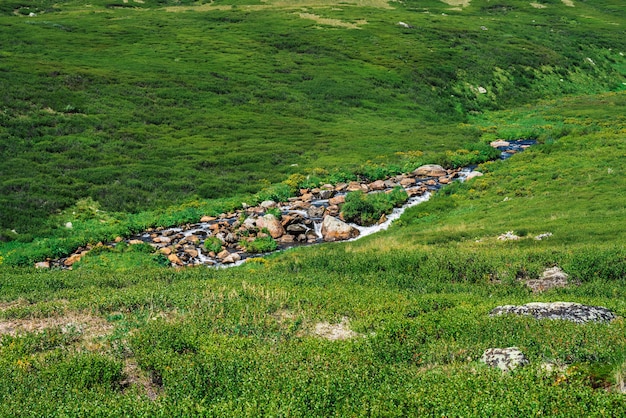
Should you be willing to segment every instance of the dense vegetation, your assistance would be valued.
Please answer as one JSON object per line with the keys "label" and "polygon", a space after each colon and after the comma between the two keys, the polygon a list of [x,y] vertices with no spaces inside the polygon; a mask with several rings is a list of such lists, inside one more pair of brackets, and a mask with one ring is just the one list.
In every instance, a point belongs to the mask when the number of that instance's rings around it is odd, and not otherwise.
{"label": "dense vegetation", "polygon": [[[531,416],[616,416],[625,415],[626,331],[623,317],[608,324],[578,324],[519,317],[488,317],[495,305],[562,300],[605,306],[622,317],[626,314],[626,194],[626,92],[626,8],[617,1],[573,2],[573,8],[560,1],[475,0],[461,9],[433,0],[385,3],[373,0],[331,6],[331,2],[228,1],[200,2],[157,0],[138,2],[10,0],[0,4],[0,33],[5,41],[0,56],[0,234],[6,242],[0,244],[0,416],[181,416],[329,416]],[[92,251],[68,271],[31,269],[33,261],[66,254],[81,245],[156,226],[183,223],[270,198],[285,199],[299,187],[363,177],[374,180],[429,162],[455,166],[478,163],[485,176],[446,187],[430,200],[411,209],[387,231],[358,241],[290,250],[231,269],[172,269],[145,244]],[[519,346],[532,363],[505,375],[478,362],[485,348]],[[562,267],[575,285],[534,295],[522,282],[553,266]],[[495,161],[487,142],[496,139],[534,138],[540,144],[506,161]],[[336,323],[359,334],[355,338],[333,342],[319,336],[317,327]],[[393,203],[367,200],[352,194],[355,216]],[[522,239],[502,242],[496,236],[510,230]],[[563,368],[547,371],[540,366],[547,361]],[[543,241],[532,238],[547,231],[553,235]],[[274,242],[257,242],[259,252]]]}

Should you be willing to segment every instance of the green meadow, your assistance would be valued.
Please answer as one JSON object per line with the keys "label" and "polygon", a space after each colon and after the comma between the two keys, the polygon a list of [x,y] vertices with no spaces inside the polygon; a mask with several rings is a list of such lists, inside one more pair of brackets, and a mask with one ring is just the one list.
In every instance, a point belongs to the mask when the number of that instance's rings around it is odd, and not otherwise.
{"label": "green meadow", "polygon": [[[131,0],[5,0],[0,9],[0,416],[620,416],[626,414],[626,247],[626,57],[626,8],[619,1],[503,0],[440,1],[220,0],[209,1]],[[453,167],[475,164],[484,176],[446,186],[428,201],[406,211],[388,230],[353,242],[326,244],[289,250],[227,269],[171,268],[147,244],[91,251],[68,271],[34,269],[34,262],[67,255],[79,247],[161,226],[179,225],[269,199],[287,200],[298,188],[354,179],[375,180],[411,170],[427,162]],[[577,323],[512,316],[489,317],[490,310],[500,305],[563,301],[608,307],[619,317],[610,323]],[[516,346],[531,363],[506,374],[479,361],[486,348]],[[535,294],[523,282],[556,265],[570,275],[570,286]],[[535,139],[539,144],[505,161],[497,160],[488,144],[495,139]],[[369,202],[355,198],[350,216],[359,217]],[[497,239],[508,230],[521,237],[514,242]]]}

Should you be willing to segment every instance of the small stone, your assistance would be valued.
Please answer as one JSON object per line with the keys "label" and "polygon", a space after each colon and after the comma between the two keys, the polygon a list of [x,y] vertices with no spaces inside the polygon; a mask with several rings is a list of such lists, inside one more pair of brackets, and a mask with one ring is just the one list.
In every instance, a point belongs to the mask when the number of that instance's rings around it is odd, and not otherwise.
{"label": "small stone", "polygon": [[260,207],[261,207],[266,210],[269,209],[277,207],[277,203],[275,201],[271,200],[266,200],[262,202],[261,201]]}
{"label": "small stone", "polygon": [[469,173],[468,173],[466,177],[465,176],[465,181],[468,181],[474,178],[478,177],[483,176],[483,173],[478,171],[473,171]]}
{"label": "small stone", "polygon": [[179,257],[175,254],[170,254],[168,257],[168,259],[171,263],[182,267],[183,263]]}
{"label": "small stone", "polygon": [[144,242],[144,241],[137,239],[132,239],[134,240],[129,240],[129,245],[134,245],[143,244]]}
{"label": "small stone", "polygon": [[521,366],[529,364],[527,357],[516,347],[509,347],[507,348],[491,348],[486,350],[481,357],[482,362],[492,367],[496,367],[505,372],[507,372]]}
{"label": "small stone", "polygon": [[508,241],[509,240],[519,240],[520,238],[520,237],[514,234],[513,231],[507,231],[506,233],[499,236],[498,235],[498,240]]}
{"label": "small stone", "polygon": [[121,236],[117,236],[114,240],[115,243],[119,243],[123,241],[123,238]]}
{"label": "small stone", "polygon": [[39,262],[35,263],[35,268],[40,269],[49,269],[50,267],[50,263],[47,261],[42,261],[44,262]]}
{"label": "small stone", "polygon": [[210,216],[202,216],[200,220],[201,223],[206,223],[214,221],[218,218]]}
{"label": "small stone", "polygon": [[169,247],[164,247],[159,250],[160,253],[167,256],[171,254],[172,253],[172,249]]}
{"label": "small stone", "polygon": [[65,224],[65,228],[70,229],[74,228],[73,227],[73,226],[72,222],[68,222]]}

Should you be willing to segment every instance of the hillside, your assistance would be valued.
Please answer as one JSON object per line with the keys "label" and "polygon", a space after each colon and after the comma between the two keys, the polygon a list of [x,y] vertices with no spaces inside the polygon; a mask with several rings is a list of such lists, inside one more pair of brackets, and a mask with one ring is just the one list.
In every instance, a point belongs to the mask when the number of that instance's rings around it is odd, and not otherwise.
{"label": "hillside", "polygon": [[[126,0],[92,1],[9,0],[0,5],[1,62],[0,167],[0,416],[523,416],[620,416],[626,414],[626,325],[626,228],[626,166],[626,8],[617,1],[505,0],[437,1],[211,1]],[[451,167],[473,163],[483,176],[443,187],[428,201],[411,208],[386,231],[355,241],[289,249],[227,269],[171,267],[147,245],[121,245],[93,250],[68,270],[32,268],[34,262],[68,255],[77,248],[154,228],[185,224],[270,199],[284,200],[305,188],[355,179],[372,181],[410,171],[427,162]],[[616,319],[576,321],[490,314],[498,306],[566,302],[606,308]],[[528,363],[506,373],[480,360],[487,349],[517,347]],[[488,143],[496,140],[534,139],[539,143],[507,160],[493,160]],[[568,276],[552,281],[542,278],[551,271]]]}

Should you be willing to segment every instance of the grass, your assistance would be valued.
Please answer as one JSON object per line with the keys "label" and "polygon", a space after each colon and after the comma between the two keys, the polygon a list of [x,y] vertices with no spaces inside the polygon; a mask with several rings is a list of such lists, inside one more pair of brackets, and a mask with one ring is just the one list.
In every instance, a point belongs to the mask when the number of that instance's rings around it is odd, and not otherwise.
{"label": "grass", "polygon": [[[124,416],[321,416],[511,416],[621,416],[626,412],[623,396],[626,251],[624,244],[624,81],[624,7],[614,1],[575,2],[575,7],[545,0],[541,10],[519,0],[473,1],[458,11],[436,0],[358,4],[260,2],[91,2],[91,8],[78,0],[54,3],[42,0],[1,3],[2,53],[0,127],[0,233],[8,242],[0,243],[0,416]],[[268,199],[284,200],[299,187],[366,177],[372,181],[430,162],[453,166],[477,163],[484,176],[445,187],[427,202],[410,209],[386,231],[357,241],[292,249],[230,269],[162,268],[163,258],[142,245],[92,251],[70,271],[34,270],[32,262],[152,227],[187,223]],[[607,307],[621,317],[609,324],[584,324],[487,315],[494,306],[532,302],[570,301]],[[506,375],[478,361],[486,348],[517,346],[529,357],[530,365]],[[572,286],[535,295],[521,282],[557,265],[570,275]],[[540,144],[506,161],[490,161],[488,142],[498,139],[534,138]],[[347,326],[359,336],[331,342],[314,333],[320,323]],[[512,229],[522,240],[500,242],[496,236]],[[324,22],[365,22],[356,29],[333,27]],[[301,19],[295,12],[319,15],[321,20]],[[196,11],[167,12],[165,6],[185,7]],[[547,231],[554,235],[540,241],[533,237]],[[545,372],[543,362],[559,366]]]}

